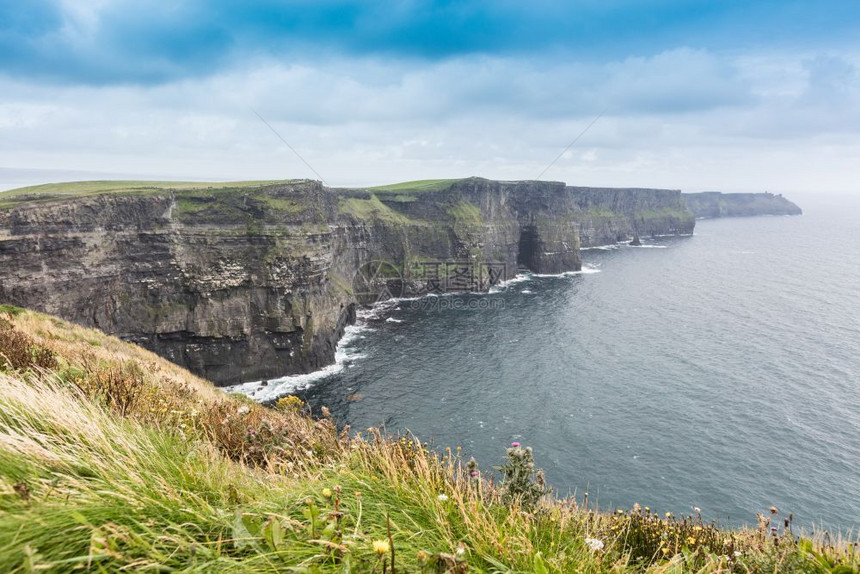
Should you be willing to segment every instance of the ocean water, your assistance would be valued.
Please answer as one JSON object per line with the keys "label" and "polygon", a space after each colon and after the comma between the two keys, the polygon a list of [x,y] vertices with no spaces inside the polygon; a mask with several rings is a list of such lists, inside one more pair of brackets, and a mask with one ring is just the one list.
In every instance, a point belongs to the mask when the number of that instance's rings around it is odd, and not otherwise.
{"label": "ocean water", "polygon": [[629,508],[635,503],[678,514],[699,506],[705,516],[727,524],[755,523],[755,514],[775,504],[784,513],[793,512],[799,525],[847,529],[860,524],[860,204],[810,198],[803,217],[763,217],[699,221],[693,237],[655,239],[640,248],[628,246],[584,251],[585,273],[554,277],[524,276],[491,294],[404,301],[372,314],[349,333],[339,351],[339,363],[322,373],[274,382],[259,391],[258,398],[272,397],[300,386],[302,396],[314,406],[328,405],[339,422],[359,429],[379,425],[393,432],[407,429],[436,445],[460,445],[486,469],[498,463],[511,440],[530,445],[557,494],[584,494],[604,508]]}

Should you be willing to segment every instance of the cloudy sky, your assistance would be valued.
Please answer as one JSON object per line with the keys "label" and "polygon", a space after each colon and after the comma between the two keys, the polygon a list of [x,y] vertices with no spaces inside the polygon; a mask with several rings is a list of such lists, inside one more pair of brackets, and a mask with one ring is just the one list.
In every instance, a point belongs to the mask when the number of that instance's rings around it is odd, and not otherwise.
{"label": "cloudy sky", "polygon": [[31,0],[0,3],[0,184],[116,176],[200,179],[318,178],[255,114],[260,114],[331,185],[372,185],[404,180],[476,175],[504,179],[534,179],[600,114],[604,114],[542,177],[578,185],[655,186],[687,190],[764,191],[822,190],[860,193],[860,3],[856,0],[631,0],[513,1],[185,0]]}

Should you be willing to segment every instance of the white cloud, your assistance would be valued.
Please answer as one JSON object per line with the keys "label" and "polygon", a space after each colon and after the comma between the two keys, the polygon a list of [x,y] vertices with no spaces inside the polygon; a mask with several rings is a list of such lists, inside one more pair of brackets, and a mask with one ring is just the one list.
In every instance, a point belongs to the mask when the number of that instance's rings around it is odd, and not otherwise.
{"label": "white cloud", "polygon": [[844,190],[856,189],[853,162],[860,147],[860,84],[856,59],[844,54],[722,54],[680,48],[647,58],[630,58],[605,65],[577,62],[469,57],[432,64],[374,59],[322,60],[315,65],[260,60],[205,79],[180,81],[152,87],[67,87],[22,83],[6,78],[0,84],[0,167],[76,169],[205,178],[310,177],[314,175],[253,115],[256,109],[332,184],[370,184],[431,177],[478,175],[510,179],[534,178],[604,107],[608,113],[544,177],[578,184],[660,186],[689,189],[793,189],[821,185]]}

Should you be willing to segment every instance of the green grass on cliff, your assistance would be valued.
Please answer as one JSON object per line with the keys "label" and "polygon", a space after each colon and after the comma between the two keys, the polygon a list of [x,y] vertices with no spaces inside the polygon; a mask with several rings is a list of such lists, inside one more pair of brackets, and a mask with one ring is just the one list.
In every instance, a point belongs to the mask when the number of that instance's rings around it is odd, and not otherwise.
{"label": "green grass on cliff", "polygon": [[400,192],[423,191],[438,191],[446,189],[460,179],[433,179],[431,180],[420,180],[397,183],[369,188],[374,191],[385,192]]}
{"label": "green grass on cliff", "polygon": [[365,199],[359,198],[350,198],[342,199],[339,204],[339,211],[341,215],[346,215],[361,220],[378,220],[390,223],[401,224],[407,224],[416,223],[407,217],[381,202],[375,194],[371,194],[369,198]]}
{"label": "green grass on cliff", "polygon": [[291,180],[278,181],[198,182],[129,180],[123,181],[88,181],[52,183],[13,189],[0,193],[0,208],[11,207],[26,202],[41,202],[69,198],[108,194],[144,195],[168,191],[215,190],[238,188],[256,188],[279,183],[287,183]]}
{"label": "green grass on cliff", "polygon": [[533,470],[502,484],[489,480],[493,472],[470,469],[453,450],[438,456],[410,437],[388,438],[373,429],[356,438],[340,432],[329,418],[314,420],[300,413],[301,401],[292,397],[269,409],[242,397],[226,395],[200,379],[143,349],[44,315],[17,310],[0,320],[0,572],[353,572],[357,573],[406,572],[568,573],[581,572],[725,573],[826,572],[842,574],[857,573],[860,556],[851,541],[808,537],[782,527],[782,514],[765,512],[758,529],[729,531],[704,522],[700,516],[682,517],[660,516],[645,506],[605,515],[571,500],[520,498],[515,492],[540,492],[529,486]]}
{"label": "green grass on cliff", "polygon": [[258,187],[278,183],[284,183],[288,181],[271,180],[251,181],[221,182],[158,181],[137,180],[113,181],[106,180],[104,181],[88,181],[57,183],[51,183],[14,189],[6,192],[15,195],[19,194],[40,193],[71,195],[93,193],[119,192],[154,189],[168,190],[205,189],[216,189],[230,187]]}

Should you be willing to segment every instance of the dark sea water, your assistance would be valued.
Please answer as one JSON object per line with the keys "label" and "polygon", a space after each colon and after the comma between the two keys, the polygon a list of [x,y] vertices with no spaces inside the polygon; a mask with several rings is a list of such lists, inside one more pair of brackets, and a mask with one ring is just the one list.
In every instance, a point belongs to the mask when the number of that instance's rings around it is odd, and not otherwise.
{"label": "dark sea water", "polygon": [[860,526],[860,204],[849,198],[803,203],[803,217],[764,217],[699,221],[693,237],[656,239],[642,246],[584,251],[586,273],[557,277],[527,277],[489,295],[460,295],[441,305],[405,300],[350,332],[340,352],[341,363],[317,375],[290,378],[261,390],[257,398],[269,398],[302,385],[311,385],[301,393],[313,406],[328,405],[339,421],[358,429],[382,425],[390,431],[410,430],[437,445],[460,445],[486,468],[499,463],[507,444],[514,440],[533,447],[536,459],[559,494],[588,492],[604,508],[630,508],[635,502],[678,514],[699,506],[705,516],[729,524],[755,522],[755,514],[773,504],[805,526],[820,525],[845,529]]}

